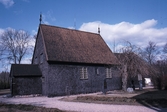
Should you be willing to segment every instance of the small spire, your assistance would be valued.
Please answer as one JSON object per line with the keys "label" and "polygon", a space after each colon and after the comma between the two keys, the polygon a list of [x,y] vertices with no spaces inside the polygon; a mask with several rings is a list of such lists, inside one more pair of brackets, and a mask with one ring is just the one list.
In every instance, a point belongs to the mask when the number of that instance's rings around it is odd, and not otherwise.
{"label": "small spire", "polygon": [[76,31],[76,19],[74,17],[74,28]]}
{"label": "small spire", "polygon": [[98,34],[100,34],[100,27],[98,25]]}
{"label": "small spire", "polygon": [[40,19],[39,20],[41,25],[42,19],[42,14],[40,12]]}

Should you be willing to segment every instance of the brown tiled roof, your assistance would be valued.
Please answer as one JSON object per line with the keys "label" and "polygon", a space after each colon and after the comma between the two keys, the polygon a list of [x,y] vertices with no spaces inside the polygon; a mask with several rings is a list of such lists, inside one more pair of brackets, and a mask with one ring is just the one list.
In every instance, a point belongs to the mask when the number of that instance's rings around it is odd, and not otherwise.
{"label": "brown tiled roof", "polygon": [[106,44],[102,38],[99,34],[92,33],[81,31],[70,29],[53,26],[45,25],[41,24],[40,26],[40,30],[42,34],[44,41],[48,61],[68,62],[80,63],[99,64],[110,64],[108,65],[114,64],[118,64],[118,60]]}
{"label": "brown tiled roof", "polygon": [[39,65],[25,64],[12,64],[11,66],[10,77],[12,74],[12,76],[17,77],[21,77],[24,76],[22,77],[29,76],[42,76],[42,74],[38,66]]}

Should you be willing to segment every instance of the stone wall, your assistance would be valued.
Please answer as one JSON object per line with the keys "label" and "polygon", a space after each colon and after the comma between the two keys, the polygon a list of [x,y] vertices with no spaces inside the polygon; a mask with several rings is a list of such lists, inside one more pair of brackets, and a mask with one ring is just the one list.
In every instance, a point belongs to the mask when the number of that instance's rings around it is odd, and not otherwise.
{"label": "stone wall", "polygon": [[12,90],[12,95],[23,95],[38,94],[42,94],[42,85],[41,78],[39,77],[15,77],[17,78],[13,78],[13,82],[11,83],[13,83],[12,87],[13,91]]}
{"label": "stone wall", "polygon": [[[46,57],[46,52],[44,48],[44,39],[43,41],[42,37],[40,30],[36,41],[36,46],[34,50],[34,53],[32,61],[33,63],[31,64],[38,64],[40,69],[42,73],[42,93],[43,95],[47,95],[48,93],[48,63]],[[40,61],[42,60],[40,59],[43,58],[42,61],[43,59],[42,64]],[[44,55],[42,56],[41,58],[41,53],[42,54]]]}
{"label": "stone wall", "polygon": [[[104,80],[106,77],[105,71],[106,67],[88,66],[67,65],[60,65],[50,64],[49,67],[48,82],[49,86],[48,91],[48,96],[55,96],[71,94],[90,93],[94,92],[98,92],[103,91],[104,84]],[[107,89],[108,91],[111,90],[121,89],[121,79],[120,75],[117,70],[112,70],[112,78],[108,78],[107,81]],[[80,69],[83,67],[87,67],[88,77],[88,79],[80,79]],[[98,68],[99,70],[99,74],[96,74],[96,69]],[[68,89],[69,93],[67,93],[67,89]]]}

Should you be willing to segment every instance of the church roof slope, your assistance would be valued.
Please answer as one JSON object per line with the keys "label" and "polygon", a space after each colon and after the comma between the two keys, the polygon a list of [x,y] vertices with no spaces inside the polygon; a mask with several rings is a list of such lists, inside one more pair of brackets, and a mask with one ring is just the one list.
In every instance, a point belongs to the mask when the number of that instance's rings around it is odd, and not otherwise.
{"label": "church roof slope", "polygon": [[77,30],[64,28],[53,26],[41,24],[40,27],[40,31],[41,31],[44,42],[48,61],[68,62],[80,63],[99,64],[105,64],[109,65],[114,64],[118,64],[118,60],[117,59],[110,49],[99,34],[86,32]]}

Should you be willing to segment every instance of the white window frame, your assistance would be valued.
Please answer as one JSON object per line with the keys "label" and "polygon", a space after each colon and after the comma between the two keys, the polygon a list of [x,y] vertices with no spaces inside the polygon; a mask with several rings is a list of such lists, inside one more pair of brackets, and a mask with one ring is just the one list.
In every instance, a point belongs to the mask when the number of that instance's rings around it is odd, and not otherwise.
{"label": "white window frame", "polygon": [[80,79],[88,79],[88,76],[87,67],[84,67],[80,68]]}
{"label": "white window frame", "polygon": [[112,72],[111,68],[106,68],[106,78],[112,78]]}

